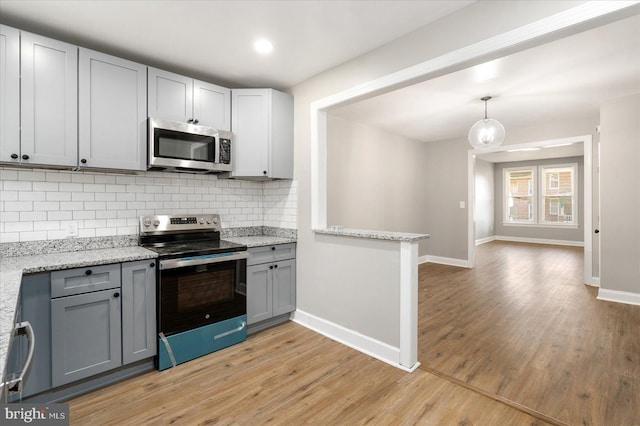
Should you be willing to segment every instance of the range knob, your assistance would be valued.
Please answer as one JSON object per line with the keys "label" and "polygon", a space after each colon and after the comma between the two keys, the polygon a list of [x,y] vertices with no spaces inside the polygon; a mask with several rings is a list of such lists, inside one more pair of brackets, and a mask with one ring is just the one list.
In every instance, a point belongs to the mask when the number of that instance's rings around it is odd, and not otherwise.
{"label": "range knob", "polygon": [[160,225],[160,221],[157,219],[156,218],[153,222],[153,225],[157,227],[158,226]]}
{"label": "range knob", "polygon": [[216,217],[213,218],[213,223],[216,224],[218,224],[218,218]]}
{"label": "range knob", "polygon": [[151,224],[151,220],[148,218],[144,218],[143,223],[143,224],[145,227],[149,227]]}
{"label": "range knob", "polygon": [[202,218],[199,218],[199,222],[200,224],[204,224],[205,220],[204,222],[204,218],[200,217]]}
{"label": "range knob", "polygon": [[212,222],[212,220],[209,216],[206,220],[206,222],[209,226]]}

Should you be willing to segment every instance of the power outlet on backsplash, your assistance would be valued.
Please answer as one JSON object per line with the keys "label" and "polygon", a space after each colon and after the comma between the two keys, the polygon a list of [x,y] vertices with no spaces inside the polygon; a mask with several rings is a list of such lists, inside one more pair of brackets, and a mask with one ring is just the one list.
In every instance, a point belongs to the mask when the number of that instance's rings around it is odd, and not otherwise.
{"label": "power outlet on backsplash", "polygon": [[77,222],[73,222],[71,223],[67,223],[64,228],[66,232],[66,238],[73,238],[78,237],[78,226]]}

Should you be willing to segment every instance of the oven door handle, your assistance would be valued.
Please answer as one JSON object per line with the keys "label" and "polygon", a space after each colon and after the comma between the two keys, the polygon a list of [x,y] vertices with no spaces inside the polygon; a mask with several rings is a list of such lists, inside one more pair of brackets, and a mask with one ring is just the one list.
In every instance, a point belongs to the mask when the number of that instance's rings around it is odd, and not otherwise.
{"label": "oven door handle", "polygon": [[236,252],[217,254],[174,259],[161,260],[159,263],[160,270],[165,270],[200,265],[217,263],[240,260],[248,258],[248,252],[244,251],[242,252]]}

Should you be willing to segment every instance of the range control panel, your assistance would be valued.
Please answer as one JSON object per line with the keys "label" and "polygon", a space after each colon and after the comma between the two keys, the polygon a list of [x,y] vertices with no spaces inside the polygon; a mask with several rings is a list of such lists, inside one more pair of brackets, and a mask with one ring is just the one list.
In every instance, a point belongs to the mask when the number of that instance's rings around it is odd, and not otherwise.
{"label": "range control panel", "polygon": [[221,227],[220,218],[218,214],[203,214],[201,215],[152,215],[140,217],[140,235],[151,233],[155,234],[167,232],[181,232],[198,230],[203,231],[220,231]]}

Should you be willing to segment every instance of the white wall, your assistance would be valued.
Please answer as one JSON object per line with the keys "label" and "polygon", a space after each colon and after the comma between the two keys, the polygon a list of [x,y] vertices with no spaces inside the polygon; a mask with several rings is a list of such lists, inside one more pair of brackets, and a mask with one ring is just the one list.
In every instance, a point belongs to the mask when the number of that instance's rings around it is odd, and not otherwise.
{"label": "white wall", "polygon": [[477,158],[475,162],[475,204],[474,209],[475,219],[475,241],[495,236],[494,227],[494,164]]}
{"label": "white wall", "polygon": [[601,256],[600,283],[601,289],[628,292],[638,294],[636,303],[640,303],[640,117],[640,93],[632,96],[611,100],[603,104],[601,108],[601,225]]}
{"label": "white wall", "polygon": [[272,226],[296,229],[296,184],[292,181],[261,182],[217,179],[216,175],[152,172],[134,174],[124,174],[53,170],[0,168],[0,242],[11,242],[61,239],[66,237],[65,226],[70,223],[78,224],[79,237],[94,237],[124,235],[137,235],[139,231],[138,217],[145,214],[219,213],[224,227]]}
{"label": "white wall", "polygon": [[[426,155],[425,144],[360,123],[328,115],[327,126],[328,138],[328,148],[327,217],[328,225],[340,225],[351,228],[418,233],[430,233],[426,221],[431,206],[427,191],[428,177],[424,162]],[[419,255],[427,254],[420,251]]]}

